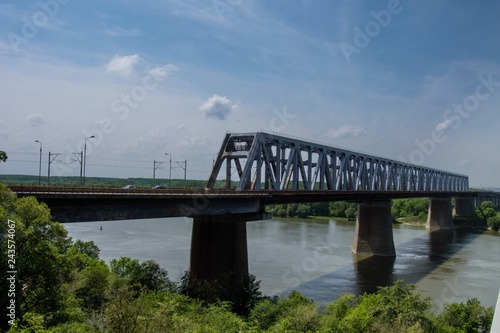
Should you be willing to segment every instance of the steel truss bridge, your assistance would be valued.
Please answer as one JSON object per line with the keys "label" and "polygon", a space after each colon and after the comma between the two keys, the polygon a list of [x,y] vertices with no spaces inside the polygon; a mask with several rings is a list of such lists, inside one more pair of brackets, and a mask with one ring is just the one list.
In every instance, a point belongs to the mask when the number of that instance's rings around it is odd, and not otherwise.
{"label": "steel truss bridge", "polygon": [[429,168],[334,147],[319,143],[314,143],[298,138],[263,132],[253,133],[227,133],[208,181],[207,188],[212,189],[225,162],[226,189],[231,188],[231,176],[235,168],[239,180],[236,190],[259,190],[263,188],[270,190],[304,190],[308,191],[319,190],[348,191],[452,191],[457,192],[469,190],[468,176]]}

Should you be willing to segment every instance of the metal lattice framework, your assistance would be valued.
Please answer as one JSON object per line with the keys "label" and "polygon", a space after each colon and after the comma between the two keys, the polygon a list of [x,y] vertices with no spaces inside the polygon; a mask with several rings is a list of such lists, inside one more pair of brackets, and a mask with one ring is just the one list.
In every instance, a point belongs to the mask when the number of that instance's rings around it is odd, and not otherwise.
{"label": "metal lattice framework", "polygon": [[225,137],[206,188],[213,188],[221,168],[226,162],[226,188],[231,188],[231,176],[235,170],[239,178],[237,190],[259,189],[282,190],[343,190],[384,191],[468,191],[469,184],[467,176],[405,163],[388,159],[305,141],[301,139],[263,132],[254,133],[228,133]]}

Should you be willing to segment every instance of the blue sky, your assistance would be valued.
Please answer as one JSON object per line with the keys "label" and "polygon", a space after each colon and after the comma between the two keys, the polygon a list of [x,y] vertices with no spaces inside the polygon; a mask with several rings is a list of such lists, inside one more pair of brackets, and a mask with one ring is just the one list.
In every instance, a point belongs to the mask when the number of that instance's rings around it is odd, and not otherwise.
{"label": "blue sky", "polygon": [[[472,186],[500,186],[500,132],[500,57],[500,3],[496,1],[351,1],[165,0],[148,1],[114,0],[43,0],[39,1],[1,1],[0,7],[0,149],[8,153],[10,161],[0,166],[0,173],[37,174],[39,145],[34,140],[43,141],[43,175],[47,172],[47,152],[61,153],[51,172],[63,175],[78,175],[79,167],[71,153],[81,151],[85,137],[96,135],[87,141],[87,176],[152,177],[153,160],[167,162],[170,153],[174,162],[188,160],[188,178],[206,179],[225,132],[252,132],[266,129],[423,165],[469,175]],[[157,170],[157,177],[168,178],[168,167]],[[178,167],[172,171],[173,177],[182,177],[183,171]]]}

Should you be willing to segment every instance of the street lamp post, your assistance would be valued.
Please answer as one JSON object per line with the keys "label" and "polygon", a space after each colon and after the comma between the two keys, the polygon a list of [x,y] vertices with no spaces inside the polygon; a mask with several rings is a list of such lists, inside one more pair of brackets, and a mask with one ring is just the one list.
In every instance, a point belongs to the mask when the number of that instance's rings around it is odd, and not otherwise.
{"label": "street lamp post", "polygon": [[85,138],[84,143],[84,153],[83,170],[83,185],[85,185],[86,166],[87,155],[86,152],[86,145],[87,139],[91,138],[95,138],[94,134],[93,136],[87,137]]}
{"label": "street lamp post", "polygon": [[35,140],[36,143],[37,141],[40,145],[40,149],[39,162],[39,187],[41,184],[41,175],[42,159],[42,142],[38,140]]}
{"label": "street lamp post", "polygon": [[165,155],[169,156],[169,187],[171,187],[171,178],[172,162],[172,157],[169,153],[165,153]]}

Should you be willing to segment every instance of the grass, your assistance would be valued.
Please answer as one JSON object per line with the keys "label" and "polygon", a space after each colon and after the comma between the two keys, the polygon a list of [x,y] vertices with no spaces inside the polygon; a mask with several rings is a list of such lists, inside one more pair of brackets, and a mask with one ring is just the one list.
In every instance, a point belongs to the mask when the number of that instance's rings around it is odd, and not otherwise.
{"label": "grass", "polygon": [[414,226],[425,226],[426,222],[425,220],[421,220],[418,216],[411,216],[409,217],[405,217],[397,218],[396,221],[402,224]]}
{"label": "grass", "polygon": [[353,222],[356,220],[354,219],[349,219],[345,217],[341,217],[325,216],[315,216],[311,215],[307,217],[309,218],[316,219],[332,219],[336,221]]}

